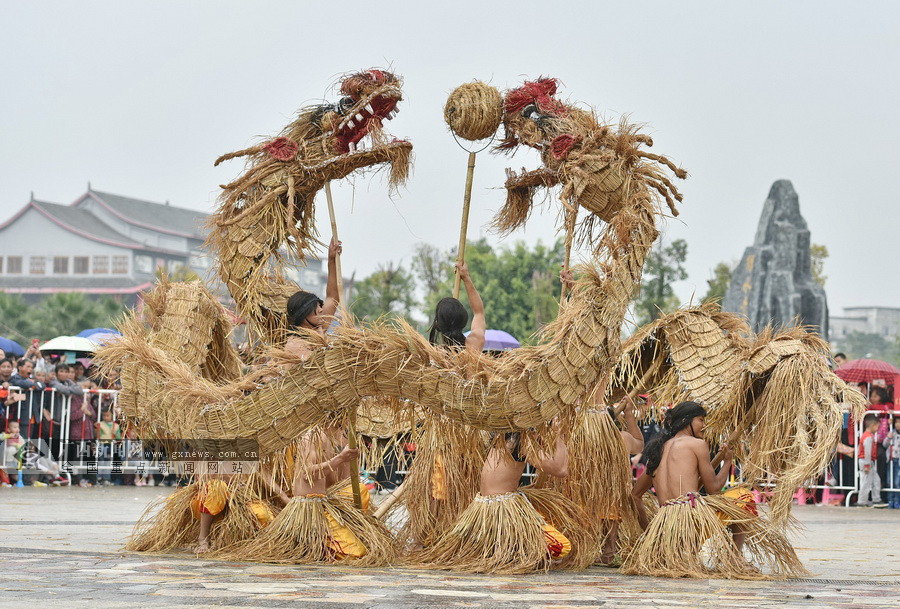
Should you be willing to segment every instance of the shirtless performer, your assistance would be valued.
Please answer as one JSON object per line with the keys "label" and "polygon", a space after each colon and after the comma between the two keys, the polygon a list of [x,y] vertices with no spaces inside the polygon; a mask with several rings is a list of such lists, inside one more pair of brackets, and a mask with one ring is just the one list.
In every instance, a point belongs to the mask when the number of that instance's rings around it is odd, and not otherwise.
{"label": "shirtless performer", "polygon": [[[710,448],[703,438],[706,411],[697,402],[681,402],[667,413],[663,431],[652,439],[645,448],[648,469],[634,485],[633,498],[645,531],[625,560],[622,571],[626,573],[673,577],[767,579],[753,563],[773,569],[773,577],[796,577],[807,574],[786,538],[758,513],[751,494],[745,491],[721,493],[730,472],[733,453],[728,445],[723,448],[723,468],[717,474],[709,458]],[[648,524],[641,497],[651,486],[655,487],[660,510]],[[707,495],[700,495],[700,486],[706,489]],[[746,559],[744,549],[750,554],[751,563]]]}
{"label": "shirtless performer", "polygon": [[453,527],[438,537],[429,547],[413,555],[416,565],[467,572],[506,573],[524,573],[548,569],[553,566],[567,563],[566,559],[576,550],[585,551],[577,545],[587,538],[587,524],[579,508],[560,494],[549,489],[519,488],[519,482],[527,464],[531,464],[545,474],[563,478],[568,475],[568,457],[564,439],[559,435],[551,452],[544,451],[530,434],[516,433],[496,434],[483,466],[479,492],[472,503],[462,512]]}
{"label": "shirtless performer", "polygon": [[[476,494],[483,453],[483,445],[478,431],[466,425],[450,421],[439,415],[426,411],[423,423],[415,435],[417,449],[404,483],[403,505],[408,516],[405,524],[397,534],[401,541],[417,550],[432,543],[438,535],[450,529],[462,511]],[[429,333],[429,342],[454,354],[463,354],[461,370],[481,356],[485,343],[486,320],[484,304],[473,282],[466,263],[457,263],[456,268],[466,292],[472,312],[470,331],[466,336],[464,330],[469,321],[469,314],[461,301],[452,297],[444,297],[437,303]]]}
{"label": "shirtless performer", "polygon": [[[389,533],[380,523],[364,513],[368,504],[368,493],[363,494],[363,512],[355,508],[348,481],[353,474],[348,464],[358,458],[359,450],[348,447],[345,428],[341,419],[334,418],[308,431],[285,451],[283,479],[287,480],[291,489],[291,496],[286,506],[256,538],[236,549],[230,558],[250,558],[261,561],[303,563],[352,559],[370,565],[385,565],[395,556],[394,545]],[[342,251],[342,243],[333,241],[329,245],[328,265],[329,273],[324,303],[311,293],[301,291],[293,295],[287,302],[288,320],[293,329],[307,329],[324,336],[331,319],[337,310],[341,296],[337,288],[336,259]],[[307,339],[301,334],[292,334],[286,342],[285,350],[305,361],[313,351]]]}

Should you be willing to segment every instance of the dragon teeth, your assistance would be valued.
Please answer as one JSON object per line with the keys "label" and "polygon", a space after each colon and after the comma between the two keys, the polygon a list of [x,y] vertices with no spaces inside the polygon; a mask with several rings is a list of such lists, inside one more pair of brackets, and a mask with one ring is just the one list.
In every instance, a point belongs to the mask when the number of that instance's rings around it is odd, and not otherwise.
{"label": "dragon teeth", "polygon": [[350,120],[348,120],[347,125],[349,128],[353,128],[355,125],[352,119]]}
{"label": "dragon teeth", "polygon": [[370,115],[374,115],[374,110],[371,104],[372,103],[370,103],[365,106],[365,109]]}
{"label": "dragon teeth", "polygon": [[363,118],[363,116],[361,113],[357,113],[355,117],[357,121],[362,122]]}

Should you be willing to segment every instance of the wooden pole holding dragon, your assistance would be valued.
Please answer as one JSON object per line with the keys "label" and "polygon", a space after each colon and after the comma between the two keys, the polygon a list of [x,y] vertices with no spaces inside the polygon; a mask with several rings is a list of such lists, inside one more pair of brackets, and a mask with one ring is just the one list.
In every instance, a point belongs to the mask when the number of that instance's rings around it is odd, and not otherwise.
{"label": "wooden pole holding dragon", "polygon": [[[362,509],[361,486],[359,476],[359,458],[354,458],[350,463],[351,476],[350,481],[355,505],[358,509]],[[338,232],[331,189],[329,180],[324,186],[329,213],[333,242],[339,242]],[[348,445],[350,449],[356,449],[358,445],[356,430],[356,409],[354,408],[348,413]],[[340,309],[346,309],[341,262],[339,253],[336,257],[335,269],[337,276],[337,285],[340,298]]]}
{"label": "wooden pole holding dragon", "polygon": [[[563,268],[564,271],[570,271],[571,252],[574,239],[575,228],[577,219],[578,209],[577,204],[566,205],[566,230],[565,253]],[[560,301],[560,305],[565,301],[568,289],[567,283],[562,282]]]}

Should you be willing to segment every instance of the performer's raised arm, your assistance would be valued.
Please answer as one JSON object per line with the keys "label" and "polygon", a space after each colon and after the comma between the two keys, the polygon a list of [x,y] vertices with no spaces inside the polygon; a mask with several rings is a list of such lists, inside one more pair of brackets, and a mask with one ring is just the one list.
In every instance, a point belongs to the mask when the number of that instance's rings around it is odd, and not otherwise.
{"label": "performer's raised arm", "polygon": [[461,264],[457,263],[457,269],[465,286],[466,291],[473,315],[470,332],[466,339],[466,348],[477,353],[481,353],[485,343],[486,322],[483,302],[470,277],[467,264],[464,262]]}
{"label": "performer's raised arm", "polygon": [[328,254],[328,278],[326,292],[326,298],[322,308],[322,315],[327,316],[333,316],[336,312],[342,297],[338,288],[337,263],[337,258],[342,252],[342,241],[335,242],[333,238],[329,245]]}

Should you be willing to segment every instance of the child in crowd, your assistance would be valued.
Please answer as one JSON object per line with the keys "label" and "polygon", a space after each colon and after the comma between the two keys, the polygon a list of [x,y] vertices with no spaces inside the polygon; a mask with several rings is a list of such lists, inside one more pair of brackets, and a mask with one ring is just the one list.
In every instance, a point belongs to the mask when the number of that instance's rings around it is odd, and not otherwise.
{"label": "child in crowd", "polygon": [[24,442],[20,434],[19,422],[16,420],[10,420],[7,424],[7,431],[4,433],[0,433],[0,440],[3,440],[2,447],[2,452],[0,452],[0,465],[6,472],[8,478],[8,482],[2,484],[5,486],[10,486],[18,483],[18,454]]}
{"label": "child in crowd", "polygon": [[23,469],[37,470],[43,480],[39,479],[33,482],[33,486],[38,487],[45,487],[48,483],[53,486],[65,486],[69,484],[68,478],[63,477],[59,464],[49,455],[43,455],[38,449],[35,441],[28,441],[24,446],[22,453]]}
{"label": "child in crowd", "polygon": [[102,412],[101,417],[101,421],[97,423],[97,439],[99,440],[98,457],[98,479],[100,484],[107,486],[112,484],[110,466],[112,462],[115,449],[115,440],[121,439],[121,430],[117,422],[113,421],[113,412],[112,408],[105,408]]}
{"label": "child in crowd", "polygon": [[[92,450],[97,420],[96,395],[90,393],[92,388],[96,388],[96,384],[87,378],[78,383],[82,390],[82,395],[73,395],[70,402],[70,418],[69,437],[71,441],[70,456],[78,467],[83,467],[90,459],[89,455]],[[80,474],[75,476],[75,481],[82,487],[92,486],[92,481],[96,483],[96,477],[92,474]]]}
{"label": "child in crowd", "polygon": [[880,423],[877,415],[871,413],[864,416],[863,424],[864,433],[861,438],[857,457],[860,471],[860,490],[857,505],[882,508],[888,505],[881,502],[881,482],[876,469],[877,446],[876,435]]}
{"label": "child in crowd", "polygon": [[[891,488],[900,489],[900,416],[895,416],[893,420],[893,427],[883,442],[883,446],[887,449],[887,457],[889,461],[889,473],[891,477]],[[900,491],[889,491],[889,508],[896,509],[900,509]]]}

